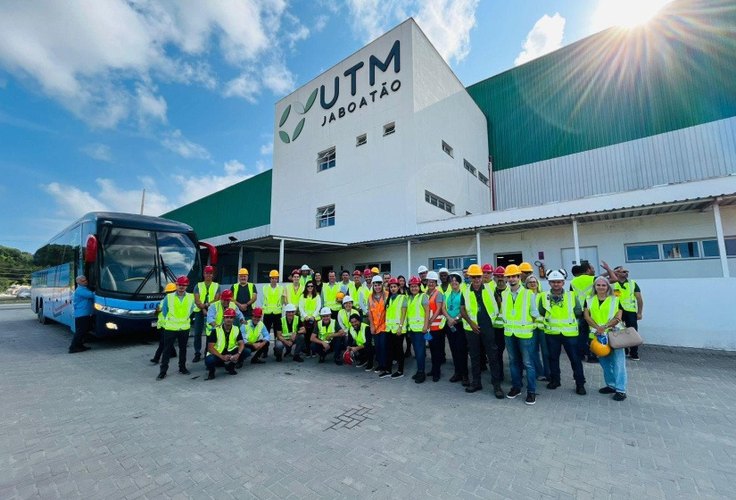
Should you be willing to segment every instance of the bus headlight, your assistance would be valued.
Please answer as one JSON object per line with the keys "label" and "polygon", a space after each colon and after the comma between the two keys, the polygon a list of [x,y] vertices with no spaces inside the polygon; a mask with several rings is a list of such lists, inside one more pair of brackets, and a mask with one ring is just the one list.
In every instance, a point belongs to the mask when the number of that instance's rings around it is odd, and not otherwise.
{"label": "bus headlight", "polygon": [[113,307],[105,306],[101,304],[95,303],[95,310],[114,315],[121,315],[128,314],[129,310],[118,308]]}

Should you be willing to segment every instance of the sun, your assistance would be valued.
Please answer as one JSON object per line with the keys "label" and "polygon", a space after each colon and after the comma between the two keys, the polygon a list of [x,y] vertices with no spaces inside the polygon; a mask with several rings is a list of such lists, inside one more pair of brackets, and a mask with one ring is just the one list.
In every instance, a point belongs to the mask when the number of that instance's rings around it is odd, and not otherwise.
{"label": "sun", "polygon": [[598,5],[591,19],[593,30],[595,32],[614,26],[629,28],[633,28],[641,25],[645,23],[650,19],[666,4],[672,0],[599,0]]}

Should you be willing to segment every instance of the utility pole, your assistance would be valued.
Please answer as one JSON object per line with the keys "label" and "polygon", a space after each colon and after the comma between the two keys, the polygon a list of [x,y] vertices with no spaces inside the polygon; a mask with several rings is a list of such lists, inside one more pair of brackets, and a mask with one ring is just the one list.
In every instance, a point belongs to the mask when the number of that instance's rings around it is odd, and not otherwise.
{"label": "utility pole", "polygon": [[145,196],[145,187],[142,192],[141,206],[140,210],[140,214],[143,215],[144,210]]}

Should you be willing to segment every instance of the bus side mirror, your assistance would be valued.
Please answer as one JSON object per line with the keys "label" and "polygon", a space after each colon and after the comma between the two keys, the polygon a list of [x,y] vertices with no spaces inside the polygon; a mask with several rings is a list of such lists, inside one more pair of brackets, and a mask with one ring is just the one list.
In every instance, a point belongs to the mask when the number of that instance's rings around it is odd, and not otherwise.
{"label": "bus side mirror", "polygon": [[209,257],[209,265],[216,265],[218,260],[218,253],[216,247],[208,243],[200,241],[199,246],[207,249]]}
{"label": "bus side mirror", "polygon": [[98,245],[97,239],[94,235],[90,235],[87,240],[85,248],[85,253],[84,257],[85,263],[92,263],[96,261]]}

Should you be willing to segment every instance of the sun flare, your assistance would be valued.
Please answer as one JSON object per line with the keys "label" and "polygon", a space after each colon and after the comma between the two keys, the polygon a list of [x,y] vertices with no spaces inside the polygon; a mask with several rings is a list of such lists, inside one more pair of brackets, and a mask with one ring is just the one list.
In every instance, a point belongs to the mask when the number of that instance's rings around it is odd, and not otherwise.
{"label": "sun flare", "polygon": [[650,19],[666,4],[672,0],[600,0],[591,20],[595,32],[614,26],[629,28],[636,27],[646,23]]}

